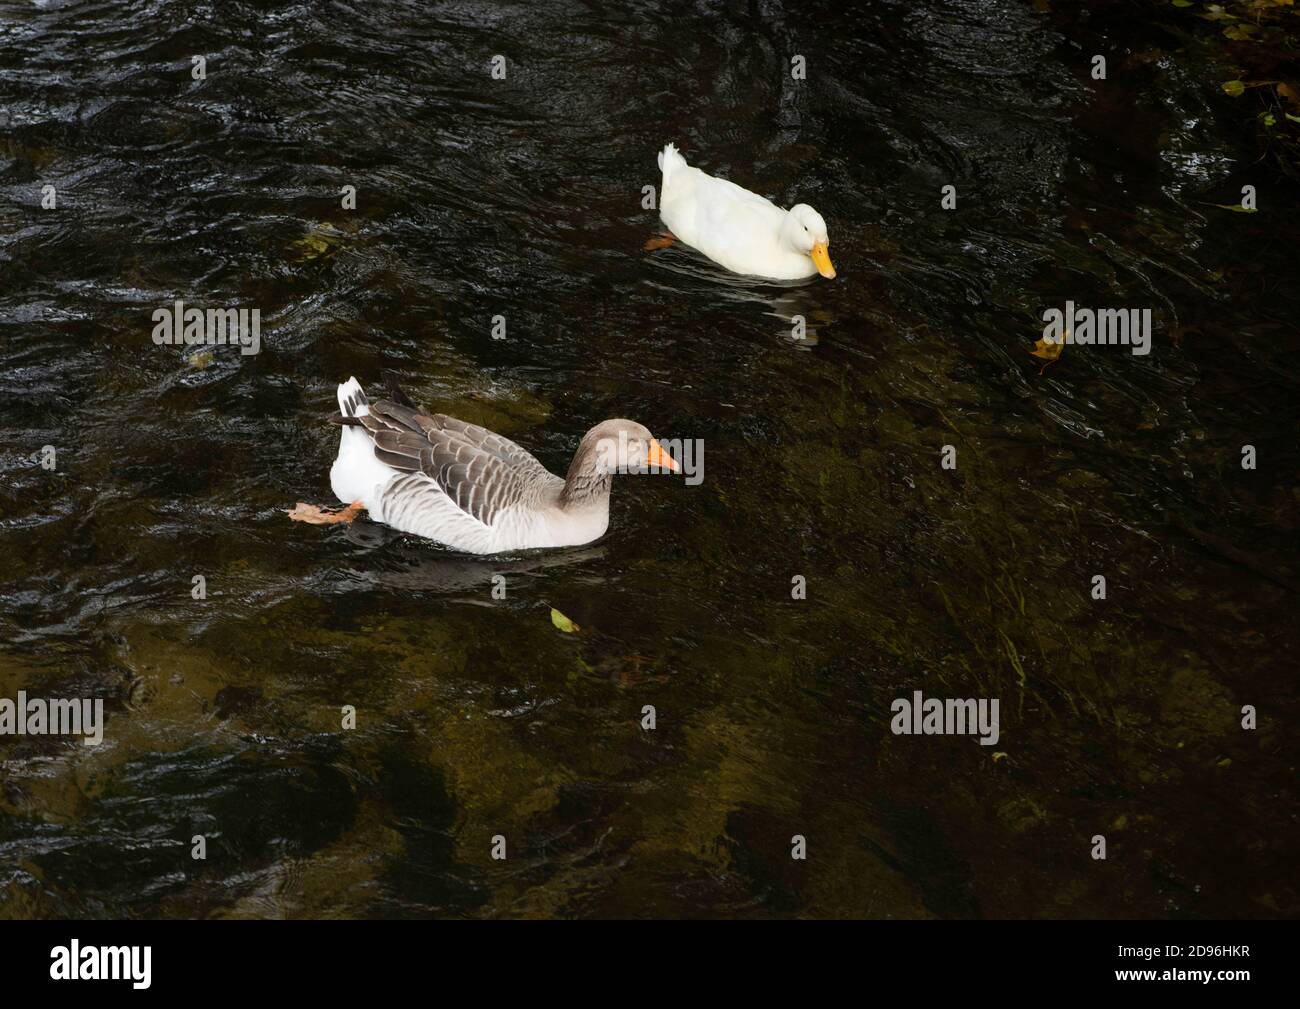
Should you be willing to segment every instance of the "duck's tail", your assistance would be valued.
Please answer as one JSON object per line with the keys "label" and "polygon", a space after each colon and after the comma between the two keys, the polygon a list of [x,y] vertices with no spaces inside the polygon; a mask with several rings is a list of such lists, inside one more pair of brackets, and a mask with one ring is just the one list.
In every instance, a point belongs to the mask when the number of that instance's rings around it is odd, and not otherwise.
{"label": "duck's tail", "polygon": [[688,167],[686,162],[673,143],[667,143],[658,156],[658,164],[662,173],[662,179],[661,190],[667,190],[672,174]]}

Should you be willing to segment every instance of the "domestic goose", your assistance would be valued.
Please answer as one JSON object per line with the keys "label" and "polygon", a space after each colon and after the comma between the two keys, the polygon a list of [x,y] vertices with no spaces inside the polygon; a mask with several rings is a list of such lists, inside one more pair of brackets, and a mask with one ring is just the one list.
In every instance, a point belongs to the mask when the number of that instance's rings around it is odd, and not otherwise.
{"label": "domestic goose", "polygon": [[[829,279],[837,276],[828,253],[829,239],[824,219],[811,207],[801,203],[786,211],[765,198],[724,179],[715,178],[689,165],[671,142],[657,156],[661,172],[660,217],[673,236],[691,246],[732,272],[771,279],[786,280],[805,278],[818,273]],[[652,241],[646,248],[660,247]]]}
{"label": "domestic goose", "polygon": [[641,424],[622,419],[606,420],[590,429],[580,442],[564,480],[554,475],[527,451],[500,435],[449,416],[427,413],[394,388],[393,399],[370,401],[355,377],[337,387],[339,410],[330,420],[342,426],[339,451],[330,473],[332,492],[348,506],[331,512],[302,502],[287,513],[292,519],[317,524],[350,522],[364,509],[377,522],[474,554],[583,544],[601,537],[608,528],[611,481],[615,473],[680,471],[680,467]]}

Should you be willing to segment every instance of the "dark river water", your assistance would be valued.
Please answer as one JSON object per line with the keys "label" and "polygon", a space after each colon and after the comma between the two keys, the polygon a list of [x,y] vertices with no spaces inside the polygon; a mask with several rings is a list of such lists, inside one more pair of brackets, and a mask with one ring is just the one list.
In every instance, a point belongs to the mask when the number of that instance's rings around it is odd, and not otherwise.
{"label": "dark river water", "polygon": [[[1006,0],[697,3],[239,2],[0,2],[0,696],[105,698],[104,742],[0,735],[0,917],[526,916],[1233,917],[1300,913],[1295,759],[1300,427],[1296,192],[1268,171],[1216,83],[1232,77],[1185,37],[1121,15]],[[706,447],[702,484],[647,477],[616,480],[609,534],[586,548],[475,559],[374,525],[311,527],[285,519],[296,500],[329,505],[336,384],[352,375],[377,388],[391,372],[418,402],[506,433],[560,474],[588,426],[619,415]],[[777,287],[727,275],[687,248],[642,251],[660,226],[641,199],[669,139],[700,167],[827,218],[838,280]],[[1066,304],[1152,310],[1152,350],[1070,345],[1052,366],[1030,355],[1046,310]],[[155,345],[152,312],[174,302],[261,310],[261,353]],[[1000,739],[892,733],[891,701],[923,695],[1000,699]],[[1258,187],[1258,213],[1230,212],[1245,184]],[[552,606],[580,625],[575,635],[552,625]],[[1089,76],[1095,53],[1108,54],[1107,80]]]}

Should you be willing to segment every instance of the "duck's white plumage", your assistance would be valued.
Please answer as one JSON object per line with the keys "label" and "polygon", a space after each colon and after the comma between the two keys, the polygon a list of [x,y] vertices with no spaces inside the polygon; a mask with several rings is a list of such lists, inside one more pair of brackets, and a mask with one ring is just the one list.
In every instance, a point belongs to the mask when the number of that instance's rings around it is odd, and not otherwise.
{"label": "duck's white plumage", "polygon": [[[786,211],[767,199],[729,181],[711,176],[689,165],[671,142],[659,153],[658,160],[662,174],[660,194],[660,218],[676,237],[735,273],[785,280],[806,278],[820,272],[829,277],[835,276],[825,249],[829,242],[824,221],[812,208],[801,204]],[[814,261],[814,251],[819,244],[823,265]]]}
{"label": "duck's white plumage", "polygon": [[578,545],[599,538],[608,530],[611,457],[601,453],[615,439],[622,448],[613,465],[626,465],[628,450],[659,461],[668,469],[676,466],[641,425],[625,420],[606,421],[587,432],[566,481],[554,475],[519,445],[486,429],[444,415],[428,413],[408,402],[389,400],[370,402],[355,377],[338,386],[339,422],[343,423],[338,454],[329,474],[334,495],[350,505],[360,502],[377,522],[472,553],[485,554],[511,550]]}

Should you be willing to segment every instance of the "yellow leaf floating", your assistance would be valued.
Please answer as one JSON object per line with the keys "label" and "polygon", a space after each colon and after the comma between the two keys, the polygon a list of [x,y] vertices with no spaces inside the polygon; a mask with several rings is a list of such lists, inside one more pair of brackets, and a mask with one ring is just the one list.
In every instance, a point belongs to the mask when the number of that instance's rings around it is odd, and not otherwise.
{"label": "yellow leaf floating", "polygon": [[565,615],[555,608],[550,608],[551,620],[554,626],[562,632],[567,633],[574,633],[580,630],[579,626],[573,622]]}
{"label": "yellow leaf floating", "polygon": [[1233,80],[1223,83],[1222,88],[1224,92],[1233,97],[1239,97],[1244,93],[1245,87],[1244,83],[1240,80]]}
{"label": "yellow leaf floating", "polygon": [[324,255],[332,254],[343,239],[342,235],[327,225],[318,225],[311,228],[306,235],[292,243],[289,248],[291,261],[300,263],[312,261]]}
{"label": "yellow leaf floating", "polygon": [[1045,337],[1036,341],[1034,349],[1029,353],[1033,356],[1043,359],[1045,363],[1040,370],[1039,375],[1060,357],[1064,347],[1065,337],[1069,335],[1068,329],[1059,342],[1049,342]]}
{"label": "yellow leaf floating", "polygon": [[1053,361],[1059,358],[1063,349],[1063,343],[1059,343],[1049,342],[1045,339],[1040,339],[1035,342],[1035,349],[1031,352],[1033,356],[1039,357],[1049,361]]}

